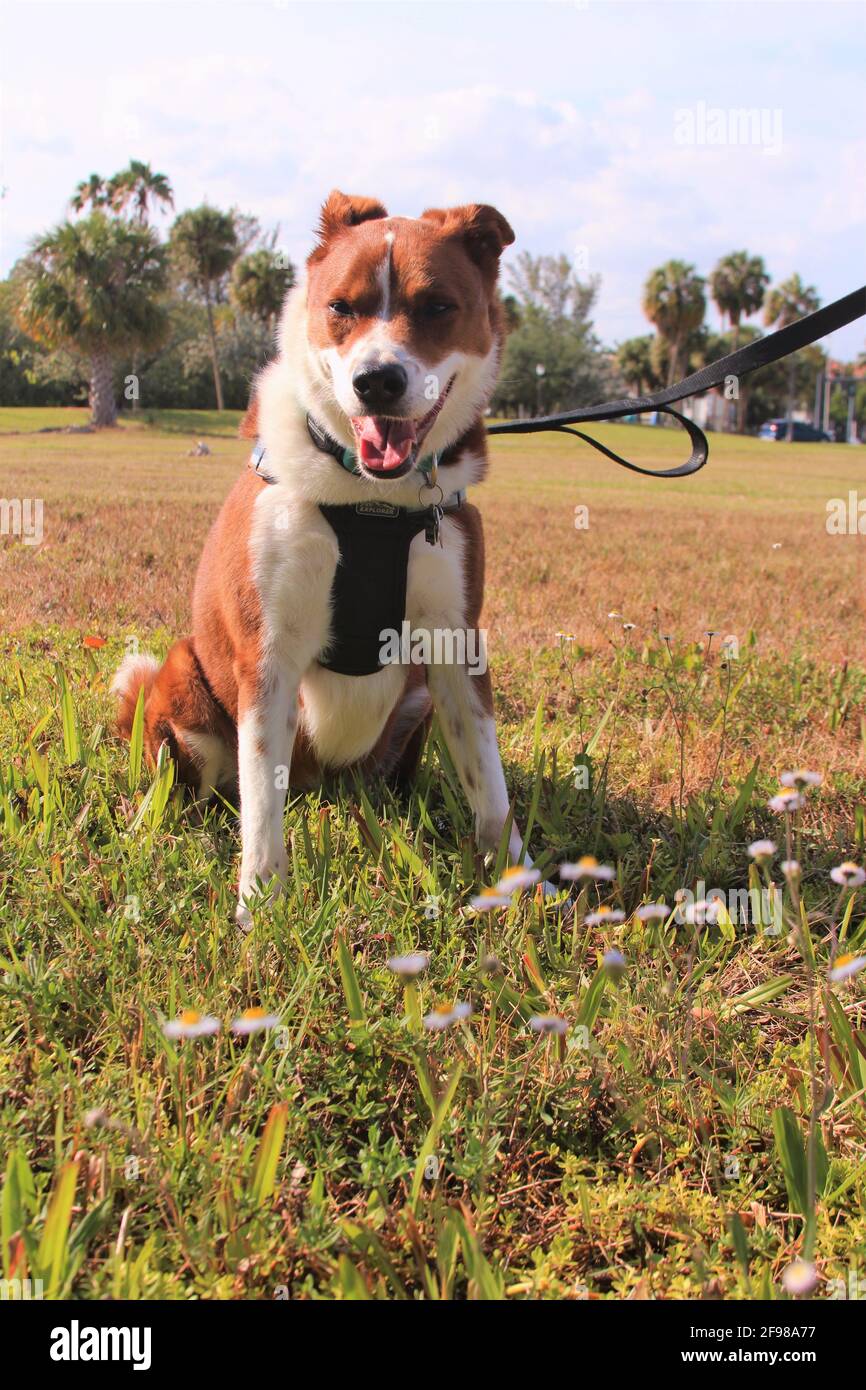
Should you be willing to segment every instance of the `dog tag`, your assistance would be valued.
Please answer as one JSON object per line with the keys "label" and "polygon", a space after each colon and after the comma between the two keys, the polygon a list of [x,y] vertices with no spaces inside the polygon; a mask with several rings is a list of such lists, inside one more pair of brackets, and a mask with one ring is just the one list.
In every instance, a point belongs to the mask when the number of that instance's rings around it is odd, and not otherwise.
{"label": "dog tag", "polygon": [[433,505],[430,509],[430,514],[425,529],[425,538],[428,544],[434,545],[438,544],[441,545],[441,524],[443,513],[441,506]]}

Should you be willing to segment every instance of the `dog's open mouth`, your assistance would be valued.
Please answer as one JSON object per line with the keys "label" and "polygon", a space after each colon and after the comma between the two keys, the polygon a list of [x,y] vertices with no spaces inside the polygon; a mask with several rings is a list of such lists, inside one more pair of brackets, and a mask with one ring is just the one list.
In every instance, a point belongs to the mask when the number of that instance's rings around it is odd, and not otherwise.
{"label": "dog's open mouth", "polygon": [[421,447],[442,408],[454,382],[453,376],[444,391],[440,394],[430,411],[419,420],[405,418],[378,416],[353,417],[351,422],[357,443],[358,461],[369,475],[391,480],[401,477],[408,473],[420,456]]}

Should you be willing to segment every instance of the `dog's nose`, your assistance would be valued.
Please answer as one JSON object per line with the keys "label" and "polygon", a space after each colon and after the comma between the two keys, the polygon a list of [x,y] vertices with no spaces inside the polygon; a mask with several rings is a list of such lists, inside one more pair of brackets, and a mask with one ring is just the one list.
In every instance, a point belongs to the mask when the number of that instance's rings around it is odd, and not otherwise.
{"label": "dog's nose", "polygon": [[353,387],[357,395],[371,414],[386,413],[394,408],[406,391],[408,380],[407,371],[398,364],[386,364],[377,366],[364,365],[354,375],[352,379]]}

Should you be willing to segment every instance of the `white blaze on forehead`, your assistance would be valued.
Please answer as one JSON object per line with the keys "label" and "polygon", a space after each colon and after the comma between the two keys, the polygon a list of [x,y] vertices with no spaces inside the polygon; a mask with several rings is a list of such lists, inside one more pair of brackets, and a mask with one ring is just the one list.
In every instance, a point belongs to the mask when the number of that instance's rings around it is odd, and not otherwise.
{"label": "white blaze on forehead", "polygon": [[390,317],[390,289],[394,235],[394,231],[387,231],[384,236],[386,247],[386,253],[379,274],[379,280],[382,293],[380,316],[384,321]]}

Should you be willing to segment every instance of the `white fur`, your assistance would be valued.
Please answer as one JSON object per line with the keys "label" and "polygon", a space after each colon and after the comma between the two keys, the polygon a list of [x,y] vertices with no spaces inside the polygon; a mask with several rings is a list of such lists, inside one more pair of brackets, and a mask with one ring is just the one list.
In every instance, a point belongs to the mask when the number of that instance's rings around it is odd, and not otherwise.
{"label": "white fur", "polygon": [[[258,379],[259,426],[268,472],[278,480],[257,497],[249,550],[264,617],[264,698],[242,711],[239,723],[239,772],[243,847],[238,921],[249,923],[248,900],[257,885],[285,875],[283,820],[285,793],[275,785],[277,768],[289,767],[298,718],[302,720],[321,763],[337,769],[369,754],[399,700],[406,673],[394,665],[367,677],[345,677],[321,667],[315,658],[326,648],[330,633],[330,595],[338,557],[338,540],[319,511],[319,503],[343,504],[386,499],[396,505],[417,505],[424,476],[415,468],[403,480],[371,479],[350,474],[312,444],[305,425],[308,410],[346,447],[355,447],[348,416],[358,411],[356,398],[349,400],[350,364],[332,351],[316,352],[308,343],[305,288],[303,284],[289,295],[279,328],[280,355]],[[508,812],[508,798],[492,718],[483,710],[467,667],[443,664],[428,669],[428,685],[485,848],[495,848]],[[463,531],[447,515],[442,524],[442,546],[430,546],[421,532],[409,548],[406,615],[414,628],[466,628],[466,598]],[[364,352],[391,353],[407,367],[415,392],[430,372],[455,382],[425,443],[423,452],[442,451],[472,425],[488,398],[496,376],[496,351],[481,359],[454,352],[434,366],[400,358],[383,317],[365,341]],[[427,691],[421,687],[404,696],[397,715],[398,737],[405,737],[430,704]],[[439,475],[448,490],[465,489],[478,479],[482,460],[468,455]],[[516,826],[511,835],[511,853],[518,855],[522,844]],[[430,409],[430,399],[418,397],[418,418]],[[389,248],[382,280],[391,272]]]}
{"label": "white fur", "polygon": [[160,663],[150,654],[128,654],[124,657],[113,678],[110,687],[111,693],[117,696],[122,696],[133,687],[141,684],[150,676],[154,676],[160,668]]}

